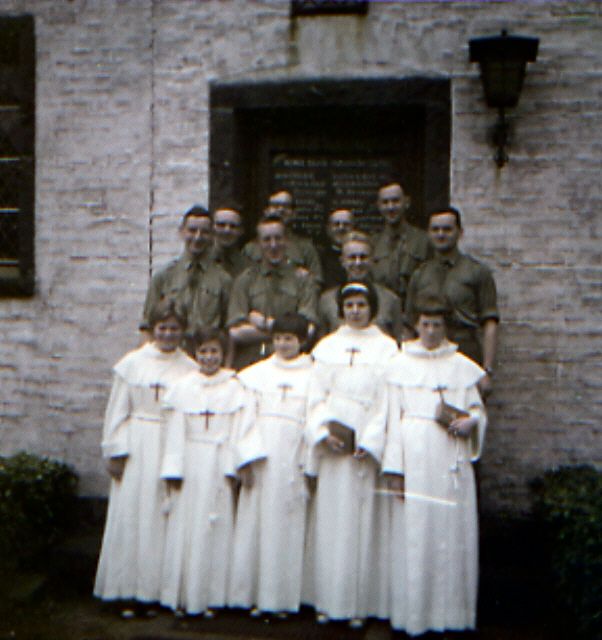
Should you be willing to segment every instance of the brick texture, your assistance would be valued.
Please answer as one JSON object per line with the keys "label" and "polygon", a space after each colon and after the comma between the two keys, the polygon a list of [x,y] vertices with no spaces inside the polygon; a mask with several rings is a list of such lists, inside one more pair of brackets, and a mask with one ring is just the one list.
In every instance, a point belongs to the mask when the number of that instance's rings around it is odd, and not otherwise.
{"label": "brick texture", "polygon": [[[452,78],[452,201],[463,209],[465,224],[464,249],[491,265],[498,283],[503,322],[486,452],[480,468],[483,509],[519,513],[529,511],[528,481],[548,467],[584,462],[602,465],[602,329],[601,188],[599,174],[602,138],[602,10],[599,2],[372,2],[368,16],[291,19],[285,0],[104,0],[100,1],[0,0],[0,14],[32,13],[36,20],[37,63],[36,296],[26,300],[0,299],[0,315],[4,338],[0,345],[0,449],[5,454],[21,448],[64,458],[78,468],[84,494],[103,494],[108,486],[99,459],[100,428],[113,363],[138,341],[136,329],[150,267],[157,268],[180,250],[176,230],[178,217],[191,203],[208,201],[209,85],[211,81],[320,77],[436,76]],[[519,106],[509,113],[512,135],[509,164],[498,170],[487,138],[497,115],[485,106],[476,65],[468,63],[468,39],[498,33],[502,30],[541,38],[538,62],[529,65]]]}

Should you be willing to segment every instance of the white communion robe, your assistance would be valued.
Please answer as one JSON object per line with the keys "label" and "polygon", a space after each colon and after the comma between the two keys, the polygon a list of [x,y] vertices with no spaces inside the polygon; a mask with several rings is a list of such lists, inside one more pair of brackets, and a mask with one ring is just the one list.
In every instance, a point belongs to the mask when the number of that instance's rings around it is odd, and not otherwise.
{"label": "white communion robe", "polygon": [[[405,503],[392,496],[391,577],[392,608],[390,621],[393,627],[414,635],[428,631],[471,629],[475,627],[478,580],[478,524],[475,482],[472,464],[480,455],[486,429],[486,414],[476,385],[485,372],[474,362],[457,351],[457,345],[446,341],[434,350],[426,350],[417,340],[404,343],[402,353],[391,362],[389,370],[389,418],[387,439],[382,471],[405,475]],[[439,387],[446,402],[467,411],[479,421],[470,438],[461,438],[451,435],[435,421],[436,409],[440,401]]]}
{"label": "white communion robe", "polygon": [[[344,325],[320,341],[313,350],[315,372],[310,385],[308,435],[310,449],[306,472],[318,477],[311,528],[305,592],[318,610],[333,619],[363,618],[369,616],[388,617],[386,566],[388,518],[381,508],[389,504],[375,495],[385,435],[387,401],[385,375],[387,362],[398,352],[397,343],[373,324],[362,330]],[[322,442],[329,434],[327,424],[330,420],[345,424],[355,431],[355,446],[370,452],[366,458],[359,460],[350,455],[331,452]]]}
{"label": "white communion robe", "polygon": [[[255,606],[262,611],[277,612],[295,612],[299,609],[301,598],[305,527],[308,495],[302,468],[305,451],[305,439],[307,395],[313,361],[309,355],[303,354],[291,360],[280,359],[276,354],[242,370],[239,375],[243,383],[256,395],[256,416],[255,427],[262,442],[265,459],[253,466],[254,482],[251,488],[241,487],[236,525],[230,599],[231,606],[248,607]],[[244,464],[256,458],[240,461]]]}
{"label": "white communion robe", "polygon": [[169,387],[180,377],[196,367],[196,363],[180,350],[169,353],[162,352],[152,343],[148,343],[123,357],[114,367],[114,381],[105,414],[102,442],[103,457],[107,458],[128,456],[121,480],[111,480],[107,517],[94,588],[94,595],[106,600],[123,599],[136,599],[143,602],[159,601],[162,553],[166,520],[162,510],[164,496],[159,475],[162,452],[161,398]]}
{"label": "white communion robe", "polygon": [[161,477],[182,479],[181,488],[170,493],[170,503],[163,567],[161,603],[173,609],[182,608],[190,614],[199,614],[213,607],[226,606],[228,577],[234,520],[234,496],[228,476],[234,478],[240,457],[251,456],[252,440],[248,437],[252,422],[252,402],[233,370],[222,369],[210,377],[196,370],[183,378],[164,396],[167,433]]}

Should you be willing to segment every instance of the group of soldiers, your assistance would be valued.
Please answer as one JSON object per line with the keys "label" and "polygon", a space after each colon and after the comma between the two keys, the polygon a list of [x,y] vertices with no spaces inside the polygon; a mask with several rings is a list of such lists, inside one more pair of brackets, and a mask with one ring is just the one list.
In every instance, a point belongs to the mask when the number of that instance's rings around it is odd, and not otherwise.
{"label": "group of soldiers", "polygon": [[275,317],[291,312],[301,313],[310,323],[313,340],[336,329],[342,321],[338,314],[335,291],[346,281],[369,281],[374,285],[378,298],[377,326],[400,342],[413,336],[416,310],[422,298],[442,296],[453,311],[447,337],[459,344],[459,350],[480,364],[487,373],[479,385],[483,394],[490,393],[497,343],[498,315],[495,284],[490,268],[457,248],[463,232],[461,212],[450,206],[431,213],[426,232],[410,224],[406,218],[412,201],[399,182],[382,185],[375,200],[384,225],[378,233],[369,235],[359,230],[362,224],[361,214],[345,209],[336,209],[329,213],[325,222],[327,244],[317,248],[312,241],[294,232],[295,208],[292,194],[283,190],[272,194],[256,226],[256,237],[243,245],[244,219],[237,206],[219,206],[212,213],[197,204],[184,214],[179,230],[183,245],[182,255],[154,275],[147,292],[141,329],[147,329],[151,310],[162,300],[171,298],[188,321],[187,334],[192,335],[201,327],[226,328],[231,341],[230,365],[239,369],[268,355],[270,347],[270,329]]}

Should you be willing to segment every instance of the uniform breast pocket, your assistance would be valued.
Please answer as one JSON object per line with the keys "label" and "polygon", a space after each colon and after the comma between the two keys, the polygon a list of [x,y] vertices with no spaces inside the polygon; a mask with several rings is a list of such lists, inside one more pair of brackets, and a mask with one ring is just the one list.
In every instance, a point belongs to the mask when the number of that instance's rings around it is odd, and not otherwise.
{"label": "uniform breast pocket", "polygon": [[167,298],[173,300],[180,299],[185,292],[185,284],[175,281],[173,281],[162,289],[161,294],[162,298]]}
{"label": "uniform breast pocket", "polygon": [[261,312],[262,313],[267,313],[268,299],[266,289],[252,284],[249,288],[248,293],[249,309]]}
{"label": "uniform breast pocket", "polygon": [[277,288],[278,299],[279,313],[293,312],[296,310],[298,298],[297,291],[285,286],[281,286]]}
{"label": "uniform breast pocket", "polygon": [[212,316],[219,312],[221,296],[221,292],[218,288],[205,286],[201,288],[200,295],[200,308],[205,316]]}
{"label": "uniform breast pocket", "polygon": [[474,295],[474,288],[473,283],[470,278],[460,274],[454,274],[453,277],[448,277],[446,281],[445,292],[455,304],[465,304],[473,299]]}

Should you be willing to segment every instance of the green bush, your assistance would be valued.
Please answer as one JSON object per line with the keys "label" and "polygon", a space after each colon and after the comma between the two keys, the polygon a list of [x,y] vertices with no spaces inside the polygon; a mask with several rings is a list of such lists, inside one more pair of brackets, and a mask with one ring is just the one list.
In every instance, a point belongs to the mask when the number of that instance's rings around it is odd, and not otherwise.
{"label": "green bush", "polygon": [[44,565],[52,548],[61,540],[73,522],[76,500],[77,477],[73,470],[63,463],[22,452],[10,457],[0,457],[0,569],[25,569],[38,568]]}
{"label": "green bush", "polygon": [[602,639],[602,473],[589,466],[566,467],[547,472],[532,484],[535,493],[534,513],[542,526],[540,530],[545,531],[553,582],[558,596],[559,612],[567,611],[574,635],[589,639]]}

